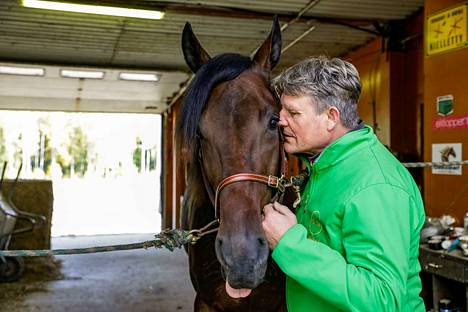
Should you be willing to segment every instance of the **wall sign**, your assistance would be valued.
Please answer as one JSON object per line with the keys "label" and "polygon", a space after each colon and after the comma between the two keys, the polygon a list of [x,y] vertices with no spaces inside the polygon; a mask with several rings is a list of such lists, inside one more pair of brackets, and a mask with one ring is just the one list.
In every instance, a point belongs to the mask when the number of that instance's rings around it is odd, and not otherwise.
{"label": "wall sign", "polygon": [[[462,143],[444,143],[442,144],[432,144],[432,162],[441,162],[462,161]],[[452,166],[432,166],[432,174],[462,175],[462,165],[454,165]]]}
{"label": "wall sign", "polygon": [[433,120],[432,125],[434,130],[444,130],[453,129],[468,128],[468,114],[463,116],[443,117],[437,118]]}
{"label": "wall sign", "polygon": [[431,55],[456,49],[466,47],[468,44],[467,31],[467,4],[465,3],[456,7],[436,13],[427,17],[426,22],[426,34],[425,38],[426,54]]}
{"label": "wall sign", "polygon": [[437,99],[437,104],[436,106],[438,115],[442,116],[446,116],[452,114],[454,110],[453,109],[453,95],[446,95],[442,96],[438,96]]}

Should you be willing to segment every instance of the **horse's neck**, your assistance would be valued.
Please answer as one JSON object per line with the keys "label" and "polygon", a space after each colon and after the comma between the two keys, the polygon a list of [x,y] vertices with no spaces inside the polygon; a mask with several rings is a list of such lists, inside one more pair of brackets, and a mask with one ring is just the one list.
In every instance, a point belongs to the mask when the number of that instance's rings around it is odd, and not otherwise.
{"label": "horse's neck", "polygon": [[187,177],[187,186],[184,195],[184,201],[182,207],[182,223],[185,228],[191,229],[203,227],[205,225],[214,220],[214,208],[205,189],[203,178],[198,163],[193,164],[188,164]]}

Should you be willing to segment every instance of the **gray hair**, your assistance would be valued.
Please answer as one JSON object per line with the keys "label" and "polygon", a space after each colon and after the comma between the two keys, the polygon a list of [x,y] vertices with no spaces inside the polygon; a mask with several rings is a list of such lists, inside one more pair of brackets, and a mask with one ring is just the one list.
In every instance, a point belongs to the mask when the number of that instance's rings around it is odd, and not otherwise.
{"label": "gray hair", "polygon": [[276,78],[273,82],[277,95],[280,96],[283,94],[293,96],[307,95],[312,97],[317,103],[315,108],[317,113],[321,113],[331,106],[336,107],[340,113],[341,122],[346,128],[353,129],[358,125],[359,121],[357,106],[361,90],[360,78],[357,69],[349,62],[336,58],[329,58],[325,56],[318,56],[309,58],[287,69]]}

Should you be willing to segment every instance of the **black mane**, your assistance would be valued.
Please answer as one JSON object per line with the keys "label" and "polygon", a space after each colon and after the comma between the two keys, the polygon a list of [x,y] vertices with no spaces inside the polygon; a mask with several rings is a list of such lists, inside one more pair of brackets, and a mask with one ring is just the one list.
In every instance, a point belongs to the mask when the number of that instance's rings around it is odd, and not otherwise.
{"label": "black mane", "polygon": [[188,159],[194,159],[197,143],[196,135],[201,115],[208,101],[210,93],[215,86],[222,82],[232,80],[245,70],[251,66],[252,62],[250,58],[237,54],[226,53],[217,56],[213,58],[199,69],[186,92],[178,118],[176,130],[177,143],[179,148],[185,148],[188,153]]}

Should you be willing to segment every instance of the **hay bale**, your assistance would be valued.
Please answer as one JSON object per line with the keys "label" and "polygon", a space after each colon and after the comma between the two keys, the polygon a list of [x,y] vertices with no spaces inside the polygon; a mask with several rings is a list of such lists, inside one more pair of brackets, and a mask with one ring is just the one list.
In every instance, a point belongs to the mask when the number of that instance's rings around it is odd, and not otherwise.
{"label": "hay bale", "polygon": [[[18,209],[23,211],[41,215],[46,217],[46,223],[40,228],[28,233],[21,234],[14,236],[10,245],[9,249],[50,249],[51,233],[51,224],[53,208],[53,192],[52,181],[48,180],[19,180],[12,200]],[[11,180],[5,180],[3,187],[3,194],[6,196],[9,192],[13,183]],[[30,225],[27,222],[21,220],[16,224],[16,228],[18,228]]]}
{"label": "hay bale", "polygon": [[[45,224],[41,227],[33,231],[13,236],[12,240],[8,249],[12,250],[19,249],[25,249],[29,250],[40,249],[51,249],[51,230],[53,206],[53,192],[52,181],[44,180],[19,180],[12,198],[13,203],[19,210],[44,216],[46,220]],[[6,298],[16,298],[31,292],[43,290],[45,282],[53,280],[62,279],[63,277],[60,271],[62,262],[52,257],[25,258],[25,269],[23,277],[17,283],[1,284],[2,290],[0,293],[0,302]],[[8,196],[13,183],[11,180],[5,180],[3,186],[3,192],[4,196]],[[19,220],[16,225],[16,229],[31,225],[27,221]]]}

